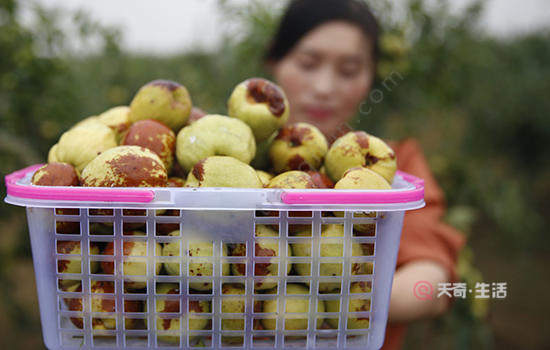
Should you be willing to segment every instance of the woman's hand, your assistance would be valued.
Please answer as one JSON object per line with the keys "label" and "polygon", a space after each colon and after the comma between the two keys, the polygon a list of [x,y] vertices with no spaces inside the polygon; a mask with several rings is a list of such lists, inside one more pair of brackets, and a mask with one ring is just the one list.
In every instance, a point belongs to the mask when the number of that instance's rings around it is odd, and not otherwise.
{"label": "woman's hand", "polygon": [[[448,273],[444,267],[437,262],[426,260],[419,260],[405,264],[398,269],[394,276],[389,311],[389,322],[408,322],[416,320],[435,317],[444,313],[449,306],[450,298],[444,295],[437,297],[439,283],[449,282],[449,278]],[[415,285],[420,281],[425,281],[429,283],[433,286],[433,290],[432,297],[425,300],[416,296],[415,291]]]}

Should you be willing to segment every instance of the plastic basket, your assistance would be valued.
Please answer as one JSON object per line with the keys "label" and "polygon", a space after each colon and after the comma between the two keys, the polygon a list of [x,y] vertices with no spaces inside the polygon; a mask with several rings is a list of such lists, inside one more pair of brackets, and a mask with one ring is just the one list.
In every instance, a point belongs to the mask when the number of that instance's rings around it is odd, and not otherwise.
{"label": "plastic basket", "polygon": [[[383,343],[388,313],[390,294],[405,211],[424,207],[423,181],[405,173],[397,173],[391,190],[381,191],[202,188],[97,188],[32,186],[29,181],[38,165],[7,175],[7,203],[26,207],[39,302],[44,341],[48,349],[151,348],[204,348],[217,349],[236,348],[379,349]],[[180,242],[179,256],[163,256],[156,246]],[[139,257],[127,255],[126,244],[146,246]],[[274,230],[275,236],[256,237],[256,229],[266,226]],[[173,283],[179,288],[171,294],[160,294],[164,283]],[[73,254],[58,247],[65,244],[80,246],[80,253]],[[324,236],[326,225],[342,230],[342,235]],[[297,244],[310,249],[310,254],[292,255]],[[113,246],[112,255],[98,254],[96,247]],[[63,273],[63,265],[81,266],[76,273]],[[199,241],[208,248],[204,254],[193,254]],[[167,264],[178,267],[175,275],[166,274]],[[310,226],[311,236],[294,234]],[[138,228],[144,235],[127,235],[128,230]],[[260,252],[268,245],[279,247],[266,254]],[[97,265],[113,267],[112,274],[107,274],[108,269],[97,269]],[[179,231],[173,236],[164,235],[171,228]],[[298,266],[305,267],[305,273],[297,274]],[[360,245],[362,253],[357,254],[356,245]],[[238,246],[241,255],[232,254]],[[242,293],[230,292],[238,287]],[[203,273],[194,272],[198,265]],[[267,291],[262,286],[275,286]]]}

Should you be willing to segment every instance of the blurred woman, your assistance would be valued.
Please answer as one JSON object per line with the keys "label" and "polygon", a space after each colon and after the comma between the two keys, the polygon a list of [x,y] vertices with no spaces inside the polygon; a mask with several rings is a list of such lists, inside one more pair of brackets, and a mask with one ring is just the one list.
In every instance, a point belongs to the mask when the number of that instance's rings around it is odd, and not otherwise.
{"label": "blurred woman", "polygon": [[[291,106],[289,123],[306,122],[317,126],[331,142],[351,130],[349,123],[359,110],[361,104],[367,97],[375,79],[378,56],[379,27],[375,18],[364,1],[356,0],[293,0],[290,4],[283,17],[278,30],[266,55],[266,62],[276,81],[285,91]],[[430,299],[424,300],[415,296],[414,289],[418,281],[431,283],[437,295],[437,284],[457,281],[456,265],[458,253],[465,241],[461,234],[441,221],[445,210],[444,197],[430,170],[418,142],[411,138],[398,143],[389,142],[397,156],[398,169],[425,179],[425,194],[426,208],[406,213],[391,297],[388,326],[383,349],[401,349],[407,323],[416,320],[435,317],[445,312],[451,299],[435,295]]]}

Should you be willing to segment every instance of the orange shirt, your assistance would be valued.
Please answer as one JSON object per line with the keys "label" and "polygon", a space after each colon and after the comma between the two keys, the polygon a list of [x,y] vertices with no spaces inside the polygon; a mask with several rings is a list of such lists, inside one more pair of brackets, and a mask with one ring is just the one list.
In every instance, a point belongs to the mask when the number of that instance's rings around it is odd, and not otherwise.
{"label": "orange shirt", "polygon": [[[432,260],[441,264],[448,270],[452,283],[458,280],[456,265],[459,252],[465,242],[465,237],[458,231],[442,221],[446,206],[443,193],[432,174],[418,142],[413,139],[408,139],[398,143],[388,142],[396,153],[398,169],[421,178],[425,180],[425,198],[426,206],[418,210],[409,211],[405,215],[396,268],[399,269],[402,265],[415,260]],[[401,349],[406,333],[406,324],[396,324],[388,323],[386,331],[385,340],[382,350],[394,350]]]}

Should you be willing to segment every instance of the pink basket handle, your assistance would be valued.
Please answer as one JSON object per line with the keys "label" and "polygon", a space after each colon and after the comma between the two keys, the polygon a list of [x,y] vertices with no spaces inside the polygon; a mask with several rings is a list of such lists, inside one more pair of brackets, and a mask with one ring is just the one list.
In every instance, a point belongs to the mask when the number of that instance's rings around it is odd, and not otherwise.
{"label": "pink basket handle", "polygon": [[345,193],[337,192],[283,192],[280,199],[286,204],[308,204],[312,205],[319,204],[380,204],[405,203],[419,201],[424,199],[424,180],[404,172],[398,171],[397,174],[401,176],[407,182],[415,186],[414,190],[398,191],[375,190],[368,192],[349,192]]}
{"label": "pink basket handle", "polygon": [[148,203],[154,200],[155,194],[153,190],[137,189],[127,189],[80,187],[65,187],[18,185],[18,181],[39,168],[44,165],[41,164],[28,167],[12,173],[5,177],[5,181],[8,195],[16,197],[45,200],[72,201],[116,202],[133,203]]}

